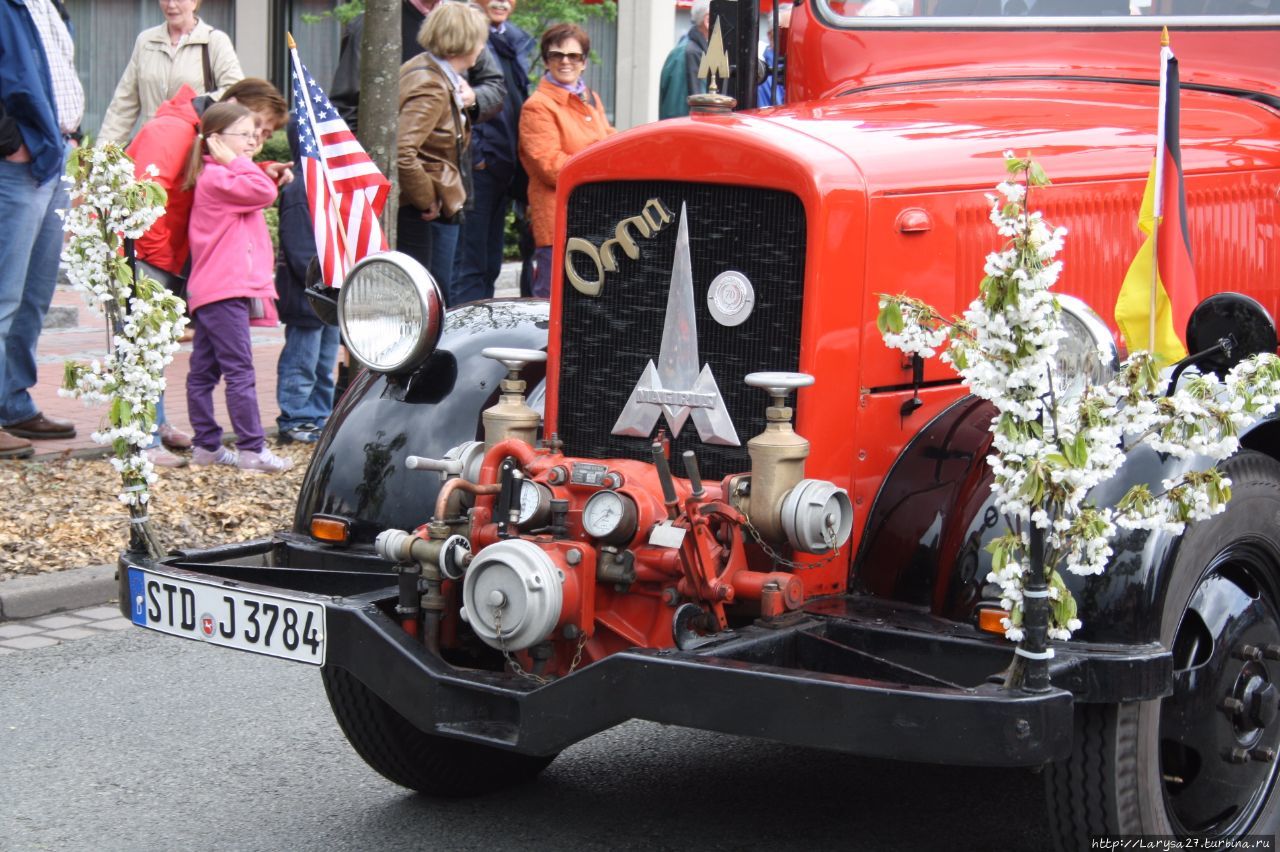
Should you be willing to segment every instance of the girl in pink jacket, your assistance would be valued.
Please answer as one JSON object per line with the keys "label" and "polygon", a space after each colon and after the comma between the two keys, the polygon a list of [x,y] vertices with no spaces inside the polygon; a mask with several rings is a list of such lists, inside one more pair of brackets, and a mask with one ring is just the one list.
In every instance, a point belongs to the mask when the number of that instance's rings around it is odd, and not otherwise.
{"label": "girl in pink jacket", "polygon": [[[276,185],[250,160],[259,143],[252,114],[238,103],[221,103],[210,106],[202,116],[201,131],[192,148],[186,183],[195,189],[189,228],[192,267],[188,282],[188,306],[195,332],[186,388],[189,418],[194,430],[192,465],[224,464],[255,472],[281,473],[293,464],[267,450],[258,407],[250,325],[276,325],[273,251],[262,210],[276,201]],[[236,437],[236,451],[222,446],[222,430],[215,418],[212,395],[220,379],[225,379],[226,405]]]}

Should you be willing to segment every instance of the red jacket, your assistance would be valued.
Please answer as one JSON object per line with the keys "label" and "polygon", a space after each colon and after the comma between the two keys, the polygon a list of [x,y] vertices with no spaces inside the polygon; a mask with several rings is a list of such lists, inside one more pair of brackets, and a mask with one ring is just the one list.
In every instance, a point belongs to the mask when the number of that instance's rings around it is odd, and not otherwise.
{"label": "red jacket", "polygon": [[148,165],[155,165],[159,172],[154,178],[168,193],[166,211],[136,243],[137,256],[148,263],[175,274],[181,274],[189,256],[188,229],[193,192],[182,188],[189,154],[197,135],[201,119],[191,103],[198,94],[185,83],[176,96],[159,107],[154,118],[144,124],[125,151],[135,162],[135,173],[140,178],[147,177],[145,170]]}

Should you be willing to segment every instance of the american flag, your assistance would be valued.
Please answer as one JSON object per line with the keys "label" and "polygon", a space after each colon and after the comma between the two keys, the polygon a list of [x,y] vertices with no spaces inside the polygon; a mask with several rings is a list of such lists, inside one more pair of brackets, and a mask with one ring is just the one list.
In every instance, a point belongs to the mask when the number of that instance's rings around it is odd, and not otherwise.
{"label": "american flag", "polygon": [[387,250],[387,242],[377,218],[386,202],[390,184],[370,158],[302,63],[295,48],[290,44],[293,69],[293,119],[297,128],[303,173],[324,284],[339,287],[352,265],[366,255]]}

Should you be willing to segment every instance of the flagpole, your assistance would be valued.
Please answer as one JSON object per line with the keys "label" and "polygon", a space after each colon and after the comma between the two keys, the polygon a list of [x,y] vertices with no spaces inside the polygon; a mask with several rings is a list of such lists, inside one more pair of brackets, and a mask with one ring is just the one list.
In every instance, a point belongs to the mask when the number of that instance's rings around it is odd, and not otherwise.
{"label": "flagpole", "polygon": [[1149,318],[1148,350],[1156,351],[1156,337],[1159,279],[1159,234],[1163,211],[1163,190],[1165,175],[1165,159],[1168,86],[1168,65],[1172,54],[1168,29],[1163,27],[1161,39],[1157,137],[1155,149],[1154,188],[1151,241],[1152,253],[1152,267]]}
{"label": "flagpole", "polygon": [[[332,212],[332,218],[338,229],[343,245],[343,279],[345,282],[346,272],[351,266],[352,245],[348,239],[338,203],[338,196],[335,191],[327,167],[318,170],[323,176],[328,190],[329,202]],[[299,80],[305,82],[305,78],[301,72],[301,63],[296,51],[296,43],[291,34],[286,32],[287,41],[295,74]],[[315,135],[317,146],[321,146],[317,124],[311,102],[310,97],[304,97],[308,118],[313,129],[317,131]],[[317,154],[323,163],[322,153],[318,149]],[[308,86],[301,86],[304,93],[308,91]]]}

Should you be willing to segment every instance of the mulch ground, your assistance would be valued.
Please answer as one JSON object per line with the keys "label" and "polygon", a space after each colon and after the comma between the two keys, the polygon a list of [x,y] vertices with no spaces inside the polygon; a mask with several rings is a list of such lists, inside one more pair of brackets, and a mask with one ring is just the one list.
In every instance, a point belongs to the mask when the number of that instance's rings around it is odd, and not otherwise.
{"label": "mulch ground", "polygon": [[[116,498],[121,486],[119,475],[106,459],[65,459],[0,462],[0,581],[16,576],[46,573],[91,565],[113,563],[128,541],[128,509]],[[251,474],[223,466],[158,469],[160,478],[153,487],[149,513],[161,542],[168,548],[201,547],[260,538],[291,525],[295,501],[314,445],[293,444],[270,449],[294,460],[294,468],[282,475]]]}

